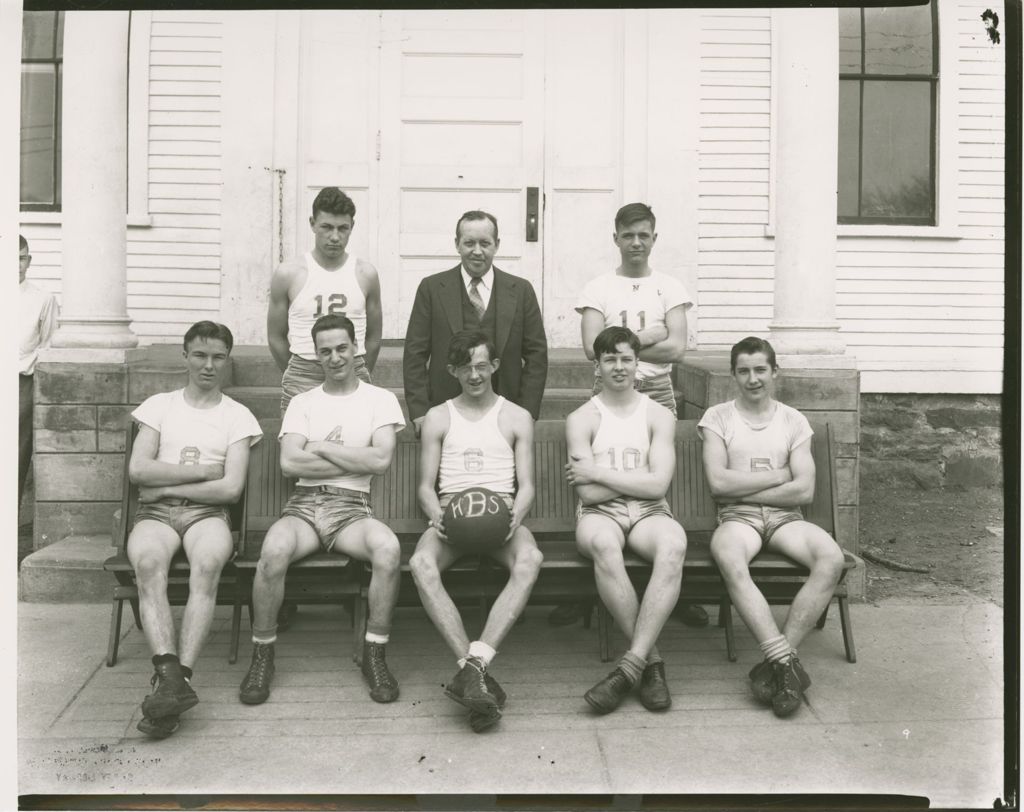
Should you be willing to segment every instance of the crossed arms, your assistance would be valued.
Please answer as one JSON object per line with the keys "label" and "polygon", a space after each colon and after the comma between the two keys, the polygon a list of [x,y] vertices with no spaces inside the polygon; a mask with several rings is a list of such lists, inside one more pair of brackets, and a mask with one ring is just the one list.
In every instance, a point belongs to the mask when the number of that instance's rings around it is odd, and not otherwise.
{"label": "crossed arms", "polygon": [[724,438],[706,428],[703,432],[703,459],[705,472],[712,494],[718,501],[727,503],[740,502],[779,507],[792,507],[813,502],[814,492],[815,469],[809,438],[790,452],[788,465],[776,470],[747,472],[728,469],[727,449]]}
{"label": "crossed arms", "polygon": [[[639,360],[655,363],[681,362],[685,353],[687,337],[687,326],[686,307],[681,304],[668,310],[665,316],[665,325],[655,325],[640,331],[637,334],[641,342]],[[582,310],[581,329],[583,348],[588,359],[594,360],[593,343],[597,336],[605,327],[605,316],[599,311],[588,306]]]}
{"label": "crossed arms", "polygon": [[310,441],[302,434],[286,433],[280,443],[280,461],[282,473],[290,477],[303,477],[313,479],[325,479],[352,474],[379,474],[384,472],[391,463],[396,444],[395,425],[390,424],[377,428],[372,434],[370,447],[351,447],[328,441]]}

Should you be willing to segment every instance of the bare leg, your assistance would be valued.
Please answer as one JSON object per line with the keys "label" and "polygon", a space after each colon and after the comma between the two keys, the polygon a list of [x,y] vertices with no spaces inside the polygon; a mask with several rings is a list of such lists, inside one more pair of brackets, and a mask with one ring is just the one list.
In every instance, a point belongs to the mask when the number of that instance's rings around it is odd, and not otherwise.
{"label": "bare leg", "polygon": [[290,563],[316,552],[320,546],[318,536],[311,526],[294,516],[285,516],[273,524],[268,531],[263,544],[253,583],[254,628],[267,629],[274,627],[284,593],[286,572]]}
{"label": "bare leg", "polygon": [[508,581],[492,607],[480,639],[496,651],[505,637],[525,607],[531,591],[538,576],[543,557],[531,533],[526,527],[520,526],[508,543],[490,553],[493,559],[507,568],[510,573]]}
{"label": "bare leg", "polygon": [[135,571],[139,595],[139,605],[144,633],[153,654],[177,653],[174,623],[167,595],[168,574],[171,560],[181,544],[178,534],[169,526],[155,520],[143,520],[134,527],[130,534],[127,546],[127,556]]}
{"label": "bare leg", "polygon": [[743,621],[759,643],[776,638],[781,634],[766,600],[751,578],[749,571],[749,563],[761,548],[760,535],[751,527],[738,521],[726,521],[715,530],[710,547],[711,554],[719,568],[731,599]]}
{"label": "bare leg", "polygon": [[652,574],[639,609],[638,617],[631,638],[630,651],[645,660],[654,649],[657,638],[676,604],[680,593],[683,564],[686,551],[686,537],[682,527],[673,518],[663,515],[655,515],[642,520],[633,527],[627,540],[627,545],[644,558],[652,562]]}
{"label": "bare leg", "polygon": [[233,552],[233,543],[228,525],[220,518],[208,518],[194,524],[185,533],[183,543],[190,565],[189,594],[181,626],[179,656],[181,664],[191,668],[198,657],[210,629],[215,608],[217,590],[222,570]]}
{"label": "bare leg", "polygon": [[620,629],[628,639],[632,639],[639,610],[639,601],[632,583],[626,573],[623,556],[625,538],[618,524],[610,518],[595,514],[584,514],[576,525],[576,543],[580,553],[594,562],[595,580],[599,596]]}
{"label": "bare leg", "polygon": [[400,546],[397,538],[387,525],[375,519],[368,518],[358,520],[347,526],[338,534],[332,550],[347,554],[359,560],[370,562],[372,571],[368,592],[368,629],[390,629],[392,614],[397,600],[400,581]]}
{"label": "bare leg", "polygon": [[445,589],[440,575],[462,556],[461,552],[442,541],[433,528],[428,528],[421,537],[410,561],[411,572],[425,610],[446,643],[457,658],[465,657],[469,646],[468,636],[460,613]]}

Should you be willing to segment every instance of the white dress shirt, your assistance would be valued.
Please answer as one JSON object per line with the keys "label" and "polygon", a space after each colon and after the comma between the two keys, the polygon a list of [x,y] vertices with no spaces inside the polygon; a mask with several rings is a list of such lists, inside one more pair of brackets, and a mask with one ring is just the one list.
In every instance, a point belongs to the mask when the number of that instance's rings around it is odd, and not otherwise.
{"label": "white dress shirt", "polygon": [[[492,290],[494,274],[492,268],[489,268],[485,274],[480,279],[477,289],[483,302],[485,311],[489,305]],[[470,291],[470,282],[473,278],[467,271],[464,266],[460,266],[462,276],[467,295]]]}

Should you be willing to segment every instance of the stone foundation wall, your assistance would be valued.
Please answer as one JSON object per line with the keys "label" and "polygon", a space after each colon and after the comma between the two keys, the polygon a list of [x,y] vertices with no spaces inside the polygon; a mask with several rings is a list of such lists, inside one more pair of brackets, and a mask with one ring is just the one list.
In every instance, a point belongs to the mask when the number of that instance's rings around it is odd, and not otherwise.
{"label": "stone foundation wall", "polygon": [[1001,421],[1000,397],[995,395],[864,394],[861,399],[861,472],[875,484],[917,487],[923,489],[1001,486],[1002,482]]}

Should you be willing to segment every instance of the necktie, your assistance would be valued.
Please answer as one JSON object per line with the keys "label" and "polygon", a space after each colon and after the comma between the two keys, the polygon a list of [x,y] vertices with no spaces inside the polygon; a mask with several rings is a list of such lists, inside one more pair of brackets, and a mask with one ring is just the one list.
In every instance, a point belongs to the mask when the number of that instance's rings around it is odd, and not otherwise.
{"label": "necktie", "polygon": [[469,299],[472,305],[477,312],[479,318],[482,320],[486,309],[481,295],[478,289],[480,279],[475,277],[470,280],[469,293]]}

